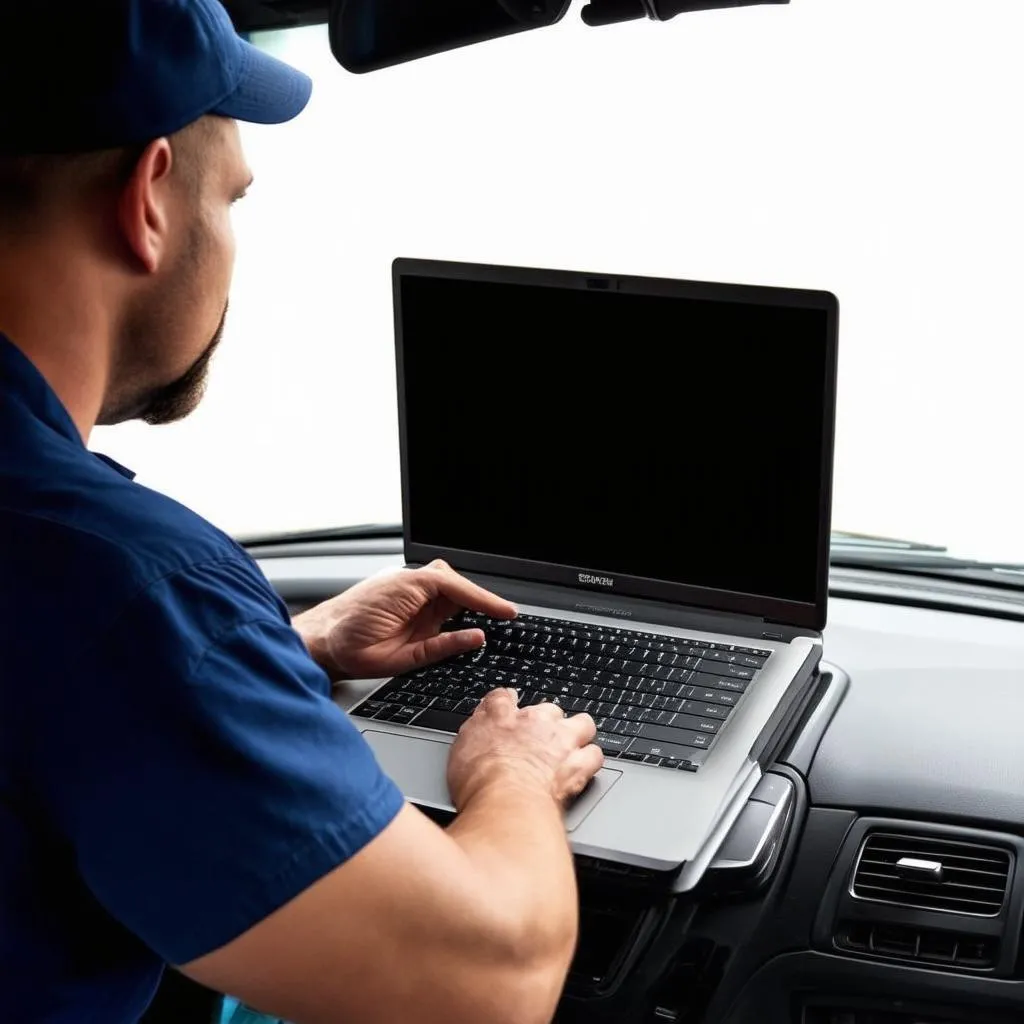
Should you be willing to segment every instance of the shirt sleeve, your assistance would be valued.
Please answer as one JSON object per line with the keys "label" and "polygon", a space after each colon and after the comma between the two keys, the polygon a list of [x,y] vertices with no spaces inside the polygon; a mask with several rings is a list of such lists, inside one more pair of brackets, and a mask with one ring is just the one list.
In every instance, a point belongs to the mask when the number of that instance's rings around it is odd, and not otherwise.
{"label": "shirt sleeve", "polygon": [[167,961],[179,965],[220,947],[253,926],[365,846],[391,822],[404,801],[347,715],[331,701],[328,678],[312,661],[256,568],[231,559],[188,569],[159,581],[134,600],[92,658],[86,657],[67,706],[61,709],[43,774],[85,882],[104,907]]}

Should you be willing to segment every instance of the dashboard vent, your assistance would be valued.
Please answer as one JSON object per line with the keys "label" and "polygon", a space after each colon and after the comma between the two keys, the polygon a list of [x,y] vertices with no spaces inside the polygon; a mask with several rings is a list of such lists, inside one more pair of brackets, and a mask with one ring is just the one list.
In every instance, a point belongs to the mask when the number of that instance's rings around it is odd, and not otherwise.
{"label": "dashboard vent", "polygon": [[994,917],[1001,913],[1006,897],[1012,861],[1010,852],[1004,849],[937,837],[872,833],[863,842],[850,891],[855,898],[914,908],[973,916]]}

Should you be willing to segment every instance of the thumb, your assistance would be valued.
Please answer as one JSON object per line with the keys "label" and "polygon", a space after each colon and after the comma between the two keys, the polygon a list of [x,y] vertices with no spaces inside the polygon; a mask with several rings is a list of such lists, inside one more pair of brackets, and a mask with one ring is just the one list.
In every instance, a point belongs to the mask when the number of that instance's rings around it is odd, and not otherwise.
{"label": "thumb", "polygon": [[442,633],[424,640],[419,644],[414,659],[420,664],[427,664],[453,657],[463,653],[480,649],[483,645],[485,639],[483,631],[479,629],[468,629]]}

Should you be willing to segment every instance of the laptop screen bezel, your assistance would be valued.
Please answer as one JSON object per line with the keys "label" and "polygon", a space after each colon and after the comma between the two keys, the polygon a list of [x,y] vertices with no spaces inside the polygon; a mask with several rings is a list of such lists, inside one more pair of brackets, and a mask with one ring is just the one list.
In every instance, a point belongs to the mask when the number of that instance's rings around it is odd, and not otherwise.
{"label": "laptop screen bezel", "polygon": [[[826,624],[834,447],[839,302],[831,292],[533,268],[407,258],[397,258],[392,266],[404,548],[404,557],[409,563],[420,564],[442,557],[458,570],[566,586],[581,594],[646,598],[695,608],[752,616],[773,623],[820,631]],[[412,537],[405,390],[404,340],[401,300],[401,279],[411,276],[575,289],[818,309],[827,312],[821,479],[822,485],[819,500],[815,599],[811,603],[625,575],[595,566],[573,566],[413,542]],[[579,581],[580,573],[615,580],[612,589],[601,583],[589,585]]]}

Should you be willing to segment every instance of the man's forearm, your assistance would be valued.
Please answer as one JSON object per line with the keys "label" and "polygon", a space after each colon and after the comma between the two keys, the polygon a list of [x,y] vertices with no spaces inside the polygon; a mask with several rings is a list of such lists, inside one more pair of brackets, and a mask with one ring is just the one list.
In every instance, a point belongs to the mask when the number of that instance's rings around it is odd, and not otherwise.
{"label": "man's forearm", "polygon": [[532,976],[533,993],[524,993],[524,999],[549,1003],[553,1013],[577,939],[578,909],[576,880],[561,809],[548,795],[511,781],[504,785],[496,783],[478,793],[447,830],[485,880],[488,896],[500,909],[510,947],[503,954],[524,967],[524,976]]}

